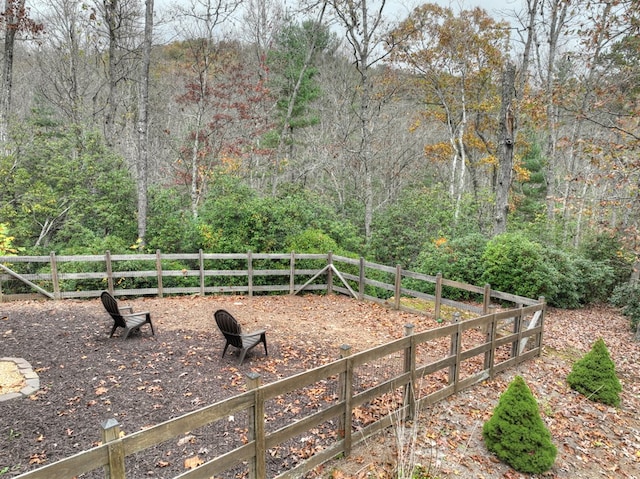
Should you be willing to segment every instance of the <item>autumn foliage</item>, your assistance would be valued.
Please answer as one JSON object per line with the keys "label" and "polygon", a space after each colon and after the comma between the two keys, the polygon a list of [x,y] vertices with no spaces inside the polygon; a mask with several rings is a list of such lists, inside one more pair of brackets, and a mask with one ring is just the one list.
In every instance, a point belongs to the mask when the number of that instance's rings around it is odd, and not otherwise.
{"label": "autumn foliage", "polygon": [[586,396],[591,400],[613,406],[620,406],[620,400],[619,394],[622,390],[620,382],[616,375],[615,366],[611,358],[607,347],[602,338],[599,338],[593,345],[591,351],[573,365],[571,373],[567,377],[567,381],[570,387]]}
{"label": "autumn foliage", "polygon": [[483,437],[487,448],[501,460],[519,472],[538,474],[546,471],[554,464],[557,452],[556,448],[551,441],[551,436],[540,416],[537,403],[529,388],[521,376],[516,376],[507,389],[501,396],[492,416],[483,426]]}

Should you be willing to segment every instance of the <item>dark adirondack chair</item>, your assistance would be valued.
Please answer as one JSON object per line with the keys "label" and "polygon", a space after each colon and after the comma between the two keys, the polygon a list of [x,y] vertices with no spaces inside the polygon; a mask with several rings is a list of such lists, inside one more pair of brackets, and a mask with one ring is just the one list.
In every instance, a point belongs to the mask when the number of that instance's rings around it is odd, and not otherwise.
{"label": "dark adirondack chair", "polygon": [[122,336],[125,340],[133,330],[137,330],[145,324],[149,323],[153,336],[155,333],[151,319],[150,312],[142,312],[134,313],[131,306],[120,306],[114,297],[109,293],[105,291],[101,294],[101,300],[106,310],[114,320],[114,324],[109,337],[112,337],[119,326],[124,329]]}
{"label": "dark adirondack chair", "polygon": [[242,333],[240,324],[236,320],[228,311],[220,309],[214,313],[216,322],[226,341],[222,355],[223,358],[229,345],[239,349],[240,359],[240,364],[242,364],[246,354],[249,350],[261,343],[263,343],[265,351],[265,355],[268,355],[267,349],[266,330],[255,331],[247,334]]}

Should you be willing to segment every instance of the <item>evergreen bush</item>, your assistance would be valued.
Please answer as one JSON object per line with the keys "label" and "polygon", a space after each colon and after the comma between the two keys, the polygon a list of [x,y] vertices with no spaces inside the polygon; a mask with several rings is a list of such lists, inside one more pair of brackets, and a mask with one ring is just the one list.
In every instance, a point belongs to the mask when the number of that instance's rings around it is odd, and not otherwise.
{"label": "evergreen bush", "polygon": [[637,331],[638,327],[640,324],[640,288],[639,284],[625,283],[616,287],[611,297],[610,301],[614,306],[622,308],[622,314],[626,316],[630,319],[630,326],[633,331]]}
{"label": "evergreen bush", "polygon": [[551,468],[556,458],[557,450],[551,441],[551,436],[540,416],[536,400],[522,377],[516,376],[507,389],[501,396],[492,416],[483,426],[483,437],[487,448],[501,460],[519,472],[535,474],[539,474]]}
{"label": "evergreen bush", "polygon": [[584,395],[591,400],[612,406],[619,406],[620,402],[619,394],[622,390],[620,382],[615,373],[615,366],[611,358],[608,350],[602,338],[599,338],[593,345],[591,350],[581,359],[574,363],[571,373],[567,377],[567,381],[570,387]]}
{"label": "evergreen bush", "polygon": [[505,233],[495,237],[488,242],[482,257],[482,282],[490,284],[493,289],[530,298],[545,296],[550,304],[554,305],[550,299],[557,296],[558,291],[562,286],[562,276],[546,258],[543,246],[532,241],[521,233]]}

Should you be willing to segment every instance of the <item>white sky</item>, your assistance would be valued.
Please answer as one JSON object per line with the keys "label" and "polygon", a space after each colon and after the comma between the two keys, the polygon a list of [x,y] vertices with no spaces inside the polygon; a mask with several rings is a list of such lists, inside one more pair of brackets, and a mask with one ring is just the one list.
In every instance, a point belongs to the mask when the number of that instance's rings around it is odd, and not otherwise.
{"label": "white sky", "polygon": [[518,11],[524,7],[524,0],[387,0],[393,5],[392,9],[397,11],[404,18],[415,6],[427,3],[436,3],[445,7],[449,7],[456,12],[461,10],[474,8],[478,6],[484,9],[493,17],[498,21],[506,16],[504,12]]}

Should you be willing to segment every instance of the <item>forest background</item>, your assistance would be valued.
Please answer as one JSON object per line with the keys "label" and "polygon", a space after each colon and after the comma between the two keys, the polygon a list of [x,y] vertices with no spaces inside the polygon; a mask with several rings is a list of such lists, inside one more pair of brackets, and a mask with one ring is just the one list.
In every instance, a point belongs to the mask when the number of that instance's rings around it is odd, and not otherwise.
{"label": "forest background", "polygon": [[474,284],[490,283],[496,289],[531,297],[545,296],[551,305],[571,308],[627,294],[639,252],[639,195],[640,4],[633,0],[521,0],[507,3],[501,12],[428,3],[400,10],[382,0],[340,0],[288,3],[277,0],[188,0],[155,6],[153,0],[45,0],[4,0],[0,114],[0,254],[93,254],[139,251],[236,253],[241,252],[337,252]]}

